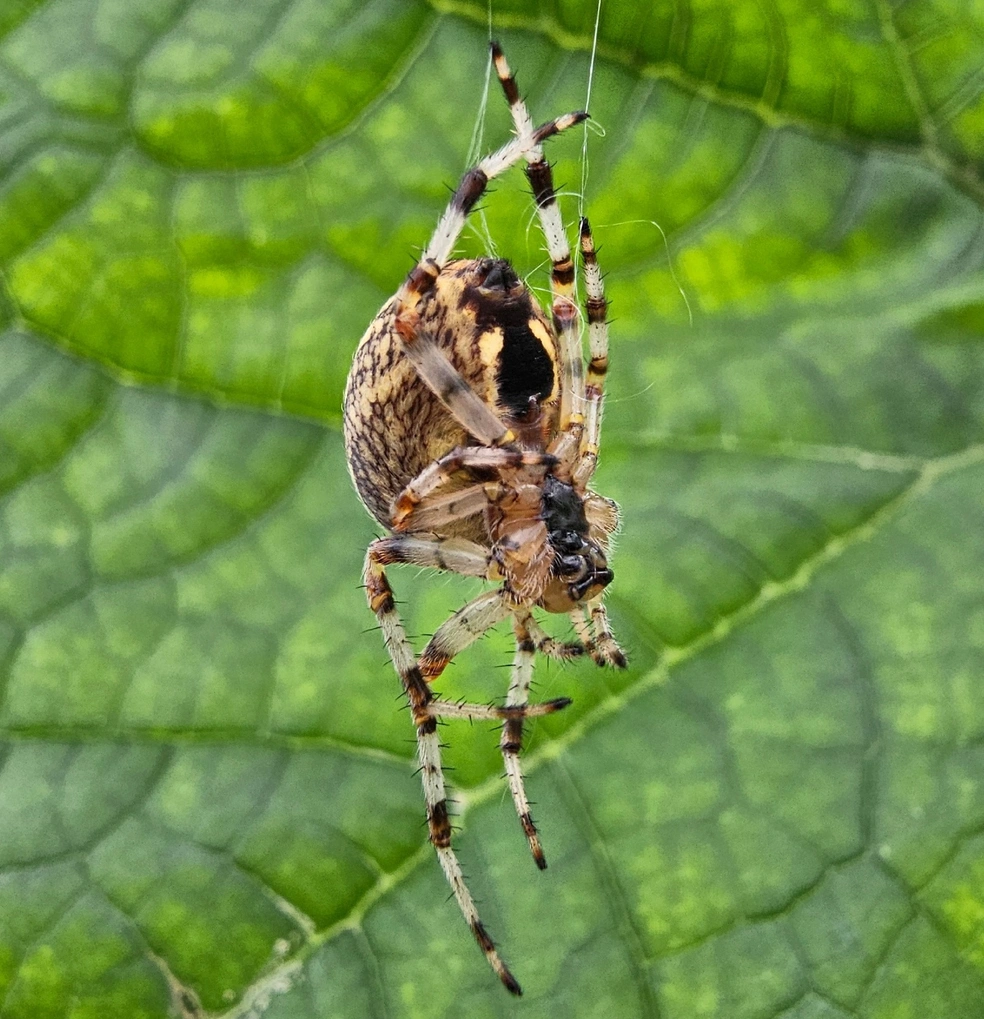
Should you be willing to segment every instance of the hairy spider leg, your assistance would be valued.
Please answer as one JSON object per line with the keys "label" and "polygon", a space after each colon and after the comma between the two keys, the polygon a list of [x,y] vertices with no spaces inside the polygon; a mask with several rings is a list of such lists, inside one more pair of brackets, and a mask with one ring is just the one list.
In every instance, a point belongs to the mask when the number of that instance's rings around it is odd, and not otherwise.
{"label": "hairy spider leg", "polygon": [[562,662],[570,661],[585,654],[587,650],[581,642],[560,642],[545,632],[531,615],[526,619],[526,625],[538,651],[546,656]]}
{"label": "hairy spider leg", "polygon": [[611,632],[605,607],[600,595],[588,603],[586,607],[579,607],[570,613],[570,617],[580,640],[595,663],[600,666],[609,665],[619,668],[627,668],[627,658]]}
{"label": "hairy spider leg", "polygon": [[586,311],[588,323],[590,357],[585,390],[585,430],[581,442],[579,459],[573,474],[573,481],[580,491],[584,491],[596,468],[600,443],[605,379],[608,367],[608,335],[607,312],[608,305],[588,219],[583,217],[580,221],[580,242],[586,293]]}
{"label": "hairy spider leg", "polygon": [[526,466],[553,466],[556,461],[552,455],[543,452],[469,446],[455,448],[423,469],[403,490],[395,501],[392,526],[397,530],[405,530],[408,517],[421,502],[452,477],[454,473],[464,468],[484,470]]}
{"label": "hairy spider leg", "polygon": [[438,720],[429,707],[435,698],[414,659],[414,654],[396,608],[392,590],[386,577],[385,568],[373,542],[367,552],[364,576],[369,604],[379,623],[389,653],[408,698],[416,731],[418,756],[426,805],[429,839],[436,851],[440,864],[460,909],[474,936],[492,968],[506,988],[515,995],[522,995],[521,987],[499,954],[478,913],[451,842],[451,830],[437,728]]}
{"label": "hairy spider leg", "polygon": [[491,704],[484,705],[438,699],[431,701],[430,708],[435,717],[466,719],[470,721],[484,720],[493,721],[519,720],[551,714],[568,706],[573,702],[570,698],[562,697],[532,705],[522,705],[506,706]]}
{"label": "hairy spider leg", "polygon": [[[562,381],[561,406],[559,424],[561,429],[581,425],[584,394],[583,362],[579,320],[574,295],[575,270],[570,247],[557,203],[550,164],[545,159],[542,145],[537,142],[526,146],[524,153],[527,162],[526,173],[531,186],[552,266],[551,281],[553,320],[558,334]],[[496,71],[510,109],[518,140],[532,142],[536,133],[528,110],[520,95],[515,78],[498,43],[491,42],[491,49]]]}
{"label": "hairy spider leg", "polygon": [[489,181],[523,158],[530,147],[540,146],[545,139],[583,121],[588,114],[576,110],[542,125],[527,136],[515,138],[466,172],[439,221],[426,250],[397,293],[395,327],[403,342],[405,352],[423,380],[460,424],[482,443],[489,446],[505,445],[515,441],[516,436],[478,396],[454,367],[434,339],[420,325],[419,305],[422,298],[432,287],[451,254],[464,226],[468,214],[485,191]]}
{"label": "hairy spider leg", "polygon": [[[489,549],[482,545],[464,538],[442,538],[434,536],[417,536],[399,534],[376,540],[373,544],[377,561],[384,566],[395,564],[406,564],[452,572],[462,575],[487,578],[493,565],[493,558]],[[485,502],[484,491],[481,496]]]}
{"label": "hairy spider leg", "polygon": [[422,651],[417,660],[418,665],[427,682],[431,682],[439,676],[454,657],[481,637],[491,628],[511,614],[513,608],[502,588],[486,592],[471,600],[455,612],[439,627]]}
{"label": "hairy spider leg", "polygon": [[[448,803],[436,728],[439,718],[499,719],[503,724],[500,746],[513,800],[538,866],[546,866],[527,798],[519,759],[525,719],[558,711],[571,703],[566,697],[529,705],[529,693],[536,650],[564,661],[588,651],[598,664],[626,664],[610,631],[600,595],[569,613],[581,643],[561,643],[548,635],[535,623],[528,605],[504,588],[478,596],[445,620],[416,660],[397,610],[385,566],[403,562],[496,581],[506,579],[494,550],[466,538],[440,538],[440,528],[478,513],[511,489],[500,473],[512,468],[534,485],[539,474],[549,472],[567,481],[580,469],[582,497],[591,535],[604,548],[619,524],[617,506],[587,490],[597,454],[607,350],[606,304],[587,222],[582,222],[581,249],[587,288],[589,325],[600,324],[602,331],[592,330],[592,401],[586,400],[582,341],[574,291],[575,269],[556,199],[551,170],[543,155],[544,140],[586,119],[586,112],[569,113],[535,129],[500,49],[493,44],[493,59],[513,115],[517,136],[464,174],[417,265],[380,315],[390,316],[405,353],[422,381],[461,426],[485,448],[458,448],[422,470],[397,497],[390,527],[399,532],[373,542],[367,551],[364,577],[368,599],[409,702],[416,732],[429,836],[460,909],[493,970],[511,993],[523,993],[481,922],[452,845]],[[447,263],[469,215],[494,177],[524,159],[552,264],[553,323],[560,351],[561,421],[546,452],[502,448],[516,441],[516,435],[468,384],[421,321],[421,307]],[[512,616],[517,641],[506,703],[482,705],[441,699],[429,685],[459,653],[501,620]],[[471,469],[486,471],[492,478],[451,492],[441,488],[456,471]],[[594,415],[586,425],[585,411]]]}
{"label": "hairy spider leg", "polygon": [[612,537],[619,529],[620,517],[618,506],[614,501],[601,496],[595,492],[588,491],[584,498],[584,507],[586,516],[589,522],[591,535],[607,549]]}
{"label": "hairy spider leg", "polygon": [[606,664],[597,646],[592,633],[589,621],[583,610],[579,607],[570,612],[569,616],[579,639],[587,652],[595,663],[600,666]]}
{"label": "hairy spider leg", "polygon": [[[511,717],[506,718],[503,723],[500,744],[507,779],[516,811],[537,867],[542,870],[547,866],[538,831],[534,822],[526,793],[520,758],[524,732],[524,719],[530,715],[526,710]],[[506,698],[506,707],[527,708],[533,673],[536,646],[528,627],[529,613],[515,613],[514,626],[516,645],[510,683]]]}
{"label": "hairy spider leg", "polygon": [[[372,545],[375,561],[381,565],[407,564],[493,580],[496,568],[490,549],[468,539],[396,535],[375,540]],[[507,697],[506,705],[470,704],[463,701],[449,701],[432,698],[428,703],[428,710],[437,717],[464,718],[471,720],[492,720],[521,719],[549,714],[569,705],[571,699],[563,697],[532,705],[524,698],[514,702]],[[445,625],[450,630],[460,630],[456,639],[452,633],[447,636],[448,642],[469,637],[468,643],[482,635],[472,631],[480,625],[479,618],[481,612],[488,610],[488,605],[471,602],[449,619]],[[477,598],[478,603],[495,602],[497,591]],[[577,644],[577,654],[584,650]]]}
{"label": "hairy spider leg", "polygon": [[617,642],[611,630],[605,606],[600,595],[587,604],[595,637],[595,643],[605,662],[618,668],[626,668],[628,663],[624,652]]}
{"label": "hairy spider leg", "polygon": [[[421,501],[404,521],[401,530],[405,532],[434,532],[450,523],[473,516],[484,511],[490,502],[489,484],[476,484],[464,488],[441,494],[431,495]],[[488,579],[502,579],[497,577]]]}

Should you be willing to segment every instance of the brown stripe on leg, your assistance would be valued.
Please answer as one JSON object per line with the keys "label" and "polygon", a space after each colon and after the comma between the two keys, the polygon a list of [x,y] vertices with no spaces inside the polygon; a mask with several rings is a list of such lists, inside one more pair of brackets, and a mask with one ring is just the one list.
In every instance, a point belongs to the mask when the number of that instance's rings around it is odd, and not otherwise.
{"label": "brown stripe on leg", "polygon": [[599,652],[607,664],[622,669],[627,668],[628,664],[627,657],[613,635],[608,621],[607,612],[600,596],[590,603],[591,620],[595,635],[595,642]]}
{"label": "brown stripe on leg", "polygon": [[409,515],[401,520],[399,528],[393,527],[403,532],[437,532],[446,524],[472,516],[484,511],[489,501],[486,484],[476,484],[465,488],[432,495],[423,500],[413,509]]}
{"label": "brown stripe on leg", "polygon": [[466,172],[441,216],[424,253],[422,261],[432,260],[440,269],[446,264],[464,227],[467,215],[484,193],[489,181],[523,159],[531,149],[540,149],[543,141],[584,121],[588,115],[581,110],[559,116],[532,130],[532,124],[526,125],[520,135],[481,160],[478,165]]}
{"label": "brown stripe on leg", "polygon": [[432,288],[435,280],[448,261],[465,225],[469,212],[484,193],[490,180],[524,158],[529,150],[534,149],[541,153],[544,140],[583,121],[587,115],[578,110],[554,119],[504,145],[465,173],[439,220],[420,261],[396,295],[395,328],[404,345],[404,349],[423,381],[442,400],[459,423],[483,445],[506,445],[515,440],[515,436],[467,385],[436,342],[421,326],[419,307],[422,295]]}
{"label": "brown stripe on leg", "polygon": [[584,374],[578,311],[572,297],[558,292],[553,300],[552,311],[553,323],[558,336],[558,349],[562,380],[560,427],[565,430],[573,426],[580,427],[584,419],[581,409],[584,402]]}
{"label": "brown stripe on leg", "polygon": [[570,661],[587,653],[585,646],[579,642],[560,642],[545,632],[531,616],[526,621],[530,634],[535,642],[537,651],[559,661]]}
{"label": "brown stripe on leg", "polygon": [[[456,447],[426,467],[408,483],[397,497],[393,505],[392,526],[399,530],[404,529],[407,519],[422,501],[433,494],[460,470],[478,470],[483,471],[498,470],[505,467],[538,466],[554,467],[557,459],[549,453],[537,450],[528,450],[465,446]],[[450,407],[452,401],[438,394],[444,403]],[[462,385],[468,388],[466,383],[461,378]]]}
{"label": "brown stripe on leg", "polygon": [[429,839],[436,848],[450,848],[451,840],[451,827],[447,804],[447,800],[443,799],[430,806],[428,810]]}
{"label": "brown stripe on leg", "polygon": [[488,548],[463,538],[445,538],[400,534],[376,540],[375,547],[378,560],[382,565],[405,564],[451,572],[467,576],[488,577],[492,562],[492,555]]}
{"label": "brown stripe on leg", "polygon": [[490,41],[490,47],[494,65],[508,103],[511,106],[522,103],[516,81],[510,70],[500,45],[497,41]]}
{"label": "brown stripe on leg", "polygon": [[583,608],[577,607],[568,614],[579,639],[586,651],[595,663],[600,666],[606,664],[599,652],[592,634],[587,613]]}
{"label": "brown stripe on leg", "polygon": [[[496,969],[494,959],[499,959],[494,943],[481,921],[476,918],[472,926],[472,931],[478,943],[492,964],[494,969]],[[507,989],[516,996],[522,996],[522,989],[506,966],[499,961],[500,969],[497,969],[498,975]]]}
{"label": "brown stripe on leg", "polygon": [[495,446],[513,441],[514,435],[487,404],[472,389],[448,359],[433,337],[421,327],[419,311],[408,298],[400,303],[395,321],[395,329],[403,343],[403,349],[422,380],[446,407],[462,427],[485,446]]}
{"label": "brown stripe on leg", "polygon": [[625,653],[618,644],[610,630],[603,601],[600,595],[585,607],[579,607],[569,614],[578,635],[594,662],[600,666],[610,665],[619,668],[626,668],[628,663]]}
{"label": "brown stripe on leg", "polygon": [[571,698],[561,697],[534,704],[503,705],[470,703],[463,701],[449,701],[435,698],[430,702],[428,710],[434,717],[467,719],[471,721],[477,720],[522,721],[528,718],[539,717],[564,709],[572,703]]}

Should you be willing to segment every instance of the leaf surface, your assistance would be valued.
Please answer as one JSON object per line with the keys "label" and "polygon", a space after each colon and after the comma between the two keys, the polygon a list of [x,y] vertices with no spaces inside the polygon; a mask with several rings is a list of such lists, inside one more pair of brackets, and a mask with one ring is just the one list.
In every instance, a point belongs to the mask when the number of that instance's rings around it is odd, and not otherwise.
{"label": "leaf surface", "polygon": [[[641,1016],[669,1019],[974,1019],[984,1014],[984,499],[984,82],[982,13],[944,0],[603,5],[592,72],[593,3],[495,1],[492,21],[538,120],[589,103],[603,133],[551,141],[565,218],[573,223],[583,189],[613,304],[612,361],[598,488],[624,508],[609,608],[633,662],[626,674],[540,665],[537,697],[573,696],[573,707],[532,727],[524,758],[551,869],[535,872],[501,782],[496,733],[454,722],[445,731],[463,828],[456,841],[486,920],[527,991],[519,1004],[505,998],[457,914],[425,837],[410,723],[357,583],[373,528],[351,489],[340,441],[340,396],[356,340],[413,263],[468,157],[508,138],[508,115],[494,88],[481,121],[489,13],[480,3],[317,0],[15,0],[0,9],[0,1018],[182,1017]],[[461,250],[507,255],[542,295],[549,274],[521,173],[497,181]],[[505,693],[510,635],[501,631],[463,655],[442,681],[445,694],[483,700]],[[475,585],[393,570],[410,632],[430,633]]]}

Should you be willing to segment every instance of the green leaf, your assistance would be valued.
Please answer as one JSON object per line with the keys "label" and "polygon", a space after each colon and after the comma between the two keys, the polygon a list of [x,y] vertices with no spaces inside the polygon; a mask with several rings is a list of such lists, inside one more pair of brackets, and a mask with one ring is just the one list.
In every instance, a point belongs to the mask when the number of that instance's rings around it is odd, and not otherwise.
{"label": "green leaf", "polygon": [[[488,5],[462,0],[6,0],[0,18],[0,1018],[198,1016],[645,1016],[663,1019],[975,1019],[984,1013],[984,323],[984,19],[979,8],[945,1],[603,3],[592,72],[596,3],[494,0],[491,20],[539,120],[585,104],[603,131],[551,140],[566,220],[574,221],[582,186],[614,305],[609,396],[597,488],[624,507],[609,608],[633,664],[625,674],[540,665],[537,697],[573,696],[573,707],[532,727],[524,761],[551,868],[535,870],[501,782],[496,734],[456,722],[444,730],[462,817],[457,846],[489,926],[527,993],[508,1001],[456,912],[426,838],[410,723],[358,581],[372,526],[349,485],[338,426],[342,386],[357,339],[412,264],[465,165],[487,73]],[[461,250],[506,254],[542,293],[545,256],[521,173],[498,181]],[[411,633],[429,632],[476,588],[470,582],[392,571]],[[447,695],[489,700],[504,694],[510,635],[503,630],[464,654],[443,682]],[[493,87],[477,149],[508,138],[508,114]]]}

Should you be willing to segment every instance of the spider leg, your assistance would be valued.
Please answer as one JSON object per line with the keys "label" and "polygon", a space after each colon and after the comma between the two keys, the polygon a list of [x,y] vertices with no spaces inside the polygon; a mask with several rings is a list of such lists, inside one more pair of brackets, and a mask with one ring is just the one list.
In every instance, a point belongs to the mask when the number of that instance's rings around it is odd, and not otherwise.
{"label": "spider leg", "polygon": [[613,535],[618,531],[620,523],[620,514],[619,507],[614,501],[589,491],[584,498],[584,506],[586,517],[589,523],[591,536],[597,540],[607,549]]}
{"label": "spider leg", "polygon": [[533,466],[538,465],[553,466],[557,460],[549,453],[498,448],[487,448],[470,446],[456,448],[427,466],[403,490],[394,502],[393,527],[397,530],[403,530],[407,519],[413,511],[424,499],[449,480],[454,473],[464,468],[483,470],[496,470],[507,467]]}
{"label": "spider leg", "polygon": [[588,619],[583,609],[579,607],[570,612],[570,618],[577,634],[586,651],[595,663],[600,666],[605,664],[601,657],[592,635]]}
{"label": "spider leg", "polygon": [[[373,544],[374,559],[381,565],[407,564],[489,579],[489,574],[495,572],[494,560],[489,549],[468,539],[412,536],[403,534],[376,540]],[[524,703],[513,704],[507,699],[506,705],[482,704],[471,704],[461,701],[447,701],[431,697],[428,703],[428,711],[437,717],[464,718],[471,720],[502,720],[548,715],[571,704],[570,698],[558,698],[532,705]],[[475,616],[467,612],[475,603],[469,603],[445,624],[449,628],[475,624]],[[471,624],[464,621],[466,615],[471,615]],[[575,645],[578,652],[584,651],[579,645]]]}
{"label": "spider leg", "polygon": [[606,610],[601,595],[589,602],[590,617],[595,636],[595,644],[604,662],[618,668],[626,668],[628,663],[624,652],[615,639],[611,631]]}
{"label": "spider leg", "polygon": [[461,538],[422,537],[401,534],[376,540],[373,544],[375,560],[382,565],[399,564],[409,564],[452,572],[467,576],[487,577],[493,564],[493,559],[489,550],[476,542]]}
{"label": "spider leg", "polygon": [[514,804],[535,861],[541,870],[547,866],[525,790],[519,758],[525,718],[553,713],[569,705],[570,698],[560,698],[534,705],[528,703],[536,646],[527,626],[529,613],[516,613],[499,591],[483,594],[458,611],[439,629],[418,659],[421,674],[428,683],[438,676],[453,657],[508,614],[515,613],[516,648],[510,685],[504,706],[470,704],[433,699],[427,708],[434,716],[479,719],[499,719],[503,722],[500,746]]}
{"label": "spider leg", "polygon": [[587,650],[583,643],[577,642],[572,643],[558,641],[543,630],[531,615],[526,621],[526,625],[531,637],[535,641],[536,650],[554,659],[565,662],[584,655]]}
{"label": "spider leg", "polygon": [[551,714],[568,706],[573,702],[570,698],[562,697],[535,704],[497,705],[493,704],[483,705],[437,699],[430,702],[431,712],[437,717],[466,719],[470,721],[483,720],[514,721]]}
{"label": "spider leg", "polygon": [[492,968],[509,991],[517,995],[523,994],[520,986],[502,959],[480,919],[451,843],[451,828],[437,732],[437,719],[428,708],[434,697],[414,659],[413,652],[396,609],[393,593],[385,574],[385,569],[373,542],[368,549],[364,574],[369,605],[379,621],[389,653],[408,698],[417,735],[417,745],[427,812],[429,839],[435,848],[440,864],[460,909],[474,936]]}
{"label": "spider leg", "polygon": [[[530,122],[529,129],[480,161],[477,166],[466,172],[441,218],[421,259],[422,263],[433,262],[440,268],[448,261],[454,246],[463,229],[468,214],[485,191],[489,180],[499,175],[528,155],[531,150],[541,147],[545,140],[586,120],[589,115],[583,111],[573,111],[534,128]],[[404,286],[410,286],[413,279],[412,275]]]}
{"label": "spider leg", "polygon": [[[525,711],[505,719],[503,723],[500,746],[510,790],[516,811],[537,867],[543,871],[547,865],[537,829],[532,817],[519,756],[522,748],[524,721],[530,712]],[[526,708],[532,679],[536,646],[528,627],[529,614],[516,613],[514,620],[516,647],[510,683],[505,704],[510,707]]]}
{"label": "spider leg", "polygon": [[419,656],[417,663],[426,681],[431,682],[439,676],[454,657],[512,612],[512,607],[500,588],[480,595],[459,609],[438,628]]}
{"label": "spider leg", "polygon": [[[486,484],[476,484],[471,486],[442,494],[426,497],[401,523],[400,532],[435,532],[448,524],[483,512],[490,502]],[[497,577],[489,579],[501,579]]]}
{"label": "spider leg", "polygon": [[[404,352],[413,364],[418,374],[458,422],[484,446],[498,446],[512,443],[517,437],[482,400],[452,364],[431,335],[420,327],[420,317],[416,304],[399,302],[395,328],[402,341]],[[433,262],[433,276],[427,278],[427,289],[432,285],[439,272]],[[424,264],[420,263],[410,278],[420,273]]]}
{"label": "spider leg", "polygon": [[553,319],[559,338],[559,354],[562,380],[560,428],[565,430],[571,423],[580,424],[584,393],[583,362],[577,309],[574,299],[575,272],[570,247],[556,199],[550,164],[545,160],[542,145],[536,141],[536,131],[527,108],[519,93],[517,83],[498,44],[493,42],[491,47],[494,64],[510,109],[518,140],[527,142],[523,155],[527,161],[526,173],[532,189],[552,266],[551,281]]}
{"label": "spider leg", "polygon": [[517,437],[477,395],[448,360],[434,339],[420,327],[419,305],[422,298],[432,287],[451,254],[464,226],[468,214],[484,193],[489,181],[523,158],[529,149],[540,146],[544,140],[584,120],[588,114],[579,111],[563,115],[511,141],[466,172],[440,219],[428,245],[419,261],[397,293],[395,327],[403,342],[404,351],[423,380],[460,423],[484,445],[505,445]]}
{"label": "spider leg", "polygon": [[599,451],[605,378],[608,366],[608,348],[607,301],[588,220],[582,217],[580,224],[580,244],[584,270],[590,355],[585,392],[585,428],[580,447],[580,454],[573,475],[575,485],[583,491],[595,470]]}
{"label": "spider leg", "polygon": [[627,668],[627,658],[611,632],[603,603],[600,595],[583,607],[579,607],[569,614],[579,638],[595,663],[600,666],[609,665],[619,668]]}

